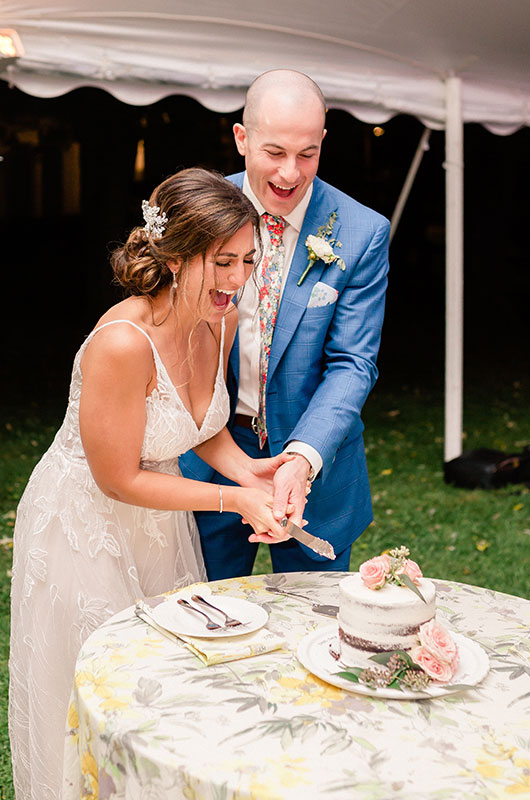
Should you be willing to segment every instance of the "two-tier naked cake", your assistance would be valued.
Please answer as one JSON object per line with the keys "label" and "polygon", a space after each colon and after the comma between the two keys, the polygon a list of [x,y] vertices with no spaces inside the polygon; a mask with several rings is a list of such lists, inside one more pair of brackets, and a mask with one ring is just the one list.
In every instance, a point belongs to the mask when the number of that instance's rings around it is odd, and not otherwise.
{"label": "two-tier naked cake", "polygon": [[359,571],[342,579],[339,585],[339,602],[338,627],[340,646],[340,658],[345,664],[363,666],[369,657],[375,653],[399,650],[409,651],[417,645],[420,626],[435,618],[435,588],[432,582],[424,578],[417,564],[405,557],[409,555],[407,548],[400,548],[387,555],[380,556],[362,564]]}

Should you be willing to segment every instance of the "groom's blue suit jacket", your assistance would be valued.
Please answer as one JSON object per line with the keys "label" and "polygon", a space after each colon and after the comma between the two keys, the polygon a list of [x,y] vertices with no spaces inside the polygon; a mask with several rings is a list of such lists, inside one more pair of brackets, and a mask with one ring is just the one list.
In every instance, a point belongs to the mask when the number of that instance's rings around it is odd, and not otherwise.
{"label": "groom's blue suit jacket", "polygon": [[[322,456],[323,468],[314,483],[304,515],[308,521],[307,530],[330,541],[338,553],[359,536],[373,519],[362,432],[361,409],[378,376],[376,364],[383,320],[388,264],[389,222],[385,218],[315,177],[312,193],[283,292],[271,347],[266,395],[268,442],[272,455],[278,454],[290,440],[303,441],[314,447]],[[300,287],[296,284],[309,262],[305,239],[327,223],[333,211],[337,215],[332,235],[343,247],[333,246],[345,263],[344,272],[335,262],[328,265],[319,259],[311,269]],[[212,469],[191,452],[180,458],[184,474],[204,480],[212,479]],[[234,406],[236,398],[239,369],[239,341],[237,336],[230,356],[228,384]],[[338,291],[335,302],[321,303],[335,293],[322,286],[324,292],[318,292],[318,281]],[[228,178],[242,188],[244,172]],[[323,558],[308,550],[317,561]]]}

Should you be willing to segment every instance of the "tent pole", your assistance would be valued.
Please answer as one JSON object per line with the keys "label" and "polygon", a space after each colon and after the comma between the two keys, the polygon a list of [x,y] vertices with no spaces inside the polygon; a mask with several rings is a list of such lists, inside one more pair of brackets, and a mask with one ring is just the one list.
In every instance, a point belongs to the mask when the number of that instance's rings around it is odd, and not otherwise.
{"label": "tent pole", "polygon": [[463,166],[463,128],[460,79],[451,75],[446,79],[446,159],[444,164],[446,172],[446,320],[445,343],[445,429],[444,460],[448,461],[462,453],[463,389]]}
{"label": "tent pole", "polygon": [[419,142],[401,191],[391,220],[390,243],[396,231],[405,205],[414,181],[424,153],[428,148],[428,143],[431,132],[430,128],[425,127]]}

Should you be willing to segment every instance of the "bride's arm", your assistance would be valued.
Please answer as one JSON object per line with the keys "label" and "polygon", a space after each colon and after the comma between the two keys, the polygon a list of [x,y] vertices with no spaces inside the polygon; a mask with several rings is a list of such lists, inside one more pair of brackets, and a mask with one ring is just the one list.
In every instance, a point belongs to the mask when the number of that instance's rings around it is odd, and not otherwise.
{"label": "bride's arm", "polygon": [[[146,421],[145,400],[147,387],[153,376],[153,361],[151,348],[145,336],[128,325],[112,325],[96,335],[86,348],[82,361],[82,387],[79,416],[82,443],[92,475],[102,492],[113,499],[130,504],[162,510],[220,510],[219,486],[141,469],[140,459]],[[223,487],[223,509],[241,514],[257,532],[271,530],[279,538],[285,538],[284,532],[272,515],[272,497],[261,489],[234,487]]]}
{"label": "bride's arm", "polygon": [[218,434],[193,449],[195,453],[218,472],[241,486],[262,488],[269,492],[273,492],[273,477],[279,466],[287,461],[295,459],[294,455],[283,453],[271,458],[256,459],[250,458],[236,443],[225,426]]}

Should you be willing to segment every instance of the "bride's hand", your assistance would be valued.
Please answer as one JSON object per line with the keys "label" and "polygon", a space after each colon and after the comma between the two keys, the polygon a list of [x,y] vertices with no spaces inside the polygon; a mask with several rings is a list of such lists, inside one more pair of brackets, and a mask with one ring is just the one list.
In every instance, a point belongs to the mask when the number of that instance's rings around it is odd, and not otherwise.
{"label": "bride's hand", "polygon": [[[249,536],[249,542],[262,542],[270,544],[288,540],[289,536],[284,529],[274,517],[272,512],[273,502],[273,496],[261,489],[249,488],[244,488],[238,490],[238,511],[241,515],[243,523],[250,524],[255,532]],[[291,514],[294,507],[288,507]]]}
{"label": "bride's hand", "polygon": [[240,486],[251,488],[258,488],[271,493],[273,489],[273,480],[276,470],[283,464],[294,459],[294,455],[285,453],[281,453],[276,456],[268,458],[249,459],[248,466],[244,473],[239,476],[238,482]]}

